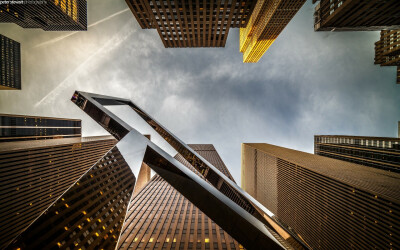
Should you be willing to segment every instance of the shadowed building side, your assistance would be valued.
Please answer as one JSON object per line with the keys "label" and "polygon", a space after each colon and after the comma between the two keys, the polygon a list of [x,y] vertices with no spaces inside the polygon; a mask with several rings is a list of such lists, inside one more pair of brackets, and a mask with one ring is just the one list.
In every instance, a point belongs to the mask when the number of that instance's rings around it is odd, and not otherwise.
{"label": "shadowed building side", "polygon": [[135,181],[135,177],[116,146],[105,155],[80,178],[51,206],[21,234],[15,239],[8,249],[56,249],[60,248],[65,249],[111,249],[115,248],[125,215],[128,204],[132,194]]}
{"label": "shadowed building side", "polygon": [[21,90],[21,54],[20,43],[17,42],[7,37],[0,34],[0,90]]}
{"label": "shadowed building side", "polygon": [[[398,222],[400,218],[397,212],[400,208],[400,178],[399,174],[298,151],[267,144],[257,143],[243,143],[242,148],[242,187],[275,214],[281,223],[304,240],[310,248],[333,249],[346,249],[353,248],[358,249],[381,248],[395,249],[400,247],[400,228]],[[256,178],[256,185],[252,185]]]}
{"label": "shadowed building side", "polygon": [[[118,249],[143,249],[147,248],[154,249],[243,249],[243,247],[183,196],[158,175],[156,175],[151,180],[132,200],[126,218],[118,246]],[[233,180],[229,172],[213,146],[208,144],[195,144],[189,146],[230,178]],[[182,157],[179,153],[175,158],[198,175],[202,175]]]}
{"label": "shadowed building side", "polygon": [[2,183],[0,189],[0,215],[1,219],[0,226],[0,248],[4,248],[8,243],[20,233],[44,211],[66,190],[87,171],[106,153],[116,144],[116,140],[110,136],[95,137],[22,141],[4,142],[0,143],[0,182]]}

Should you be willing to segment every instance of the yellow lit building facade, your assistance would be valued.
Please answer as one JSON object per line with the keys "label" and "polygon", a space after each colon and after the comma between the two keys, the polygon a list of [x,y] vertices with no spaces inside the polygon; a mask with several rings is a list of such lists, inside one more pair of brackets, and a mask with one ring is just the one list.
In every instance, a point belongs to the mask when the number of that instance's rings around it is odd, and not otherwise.
{"label": "yellow lit building facade", "polygon": [[272,44],[278,36],[298,11],[306,1],[304,0],[258,0],[247,25],[245,28],[240,28],[240,50],[243,54],[243,62],[248,63],[254,63],[258,61]]}

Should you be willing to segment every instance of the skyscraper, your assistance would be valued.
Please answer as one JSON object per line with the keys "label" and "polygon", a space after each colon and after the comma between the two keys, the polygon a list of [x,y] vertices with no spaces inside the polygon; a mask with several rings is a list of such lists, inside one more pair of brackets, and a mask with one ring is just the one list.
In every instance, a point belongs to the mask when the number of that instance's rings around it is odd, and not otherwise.
{"label": "skyscraper", "polygon": [[379,64],[381,66],[397,66],[397,84],[400,84],[400,29],[398,30],[382,30],[380,33],[380,40],[375,43],[375,64]]}
{"label": "skyscraper", "polygon": [[369,249],[373,248],[384,249],[396,249],[400,247],[400,229],[398,223],[400,217],[397,212],[400,206],[400,174],[378,169],[311,154],[267,144],[255,143],[243,143],[242,148],[242,187],[275,214],[280,222],[303,239],[311,249]]}
{"label": "skyscraper", "polygon": [[31,223],[52,203],[115,145],[116,140],[109,136],[103,137],[69,138],[45,140],[15,141],[0,143],[0,179],[1,183],[0,192],[0,248],[4,248],[11,240],[24,230]]}
{"label": "skyscraper", "polygon": [[253,63],[258,61],[272,44],[286,26],[291,20],[307,0],[258,0],[253,12],[246,27],[240,28],[240,50],[243,54],[243,62]]}
{"label": "skyscraper", "polygon": [[[141,189],[137,195],[133,197],[131,202],[118,246],[118,249],[230,249],[243,249],[243,247],[235,240],[182,195],[159,176],[156,174],[146,186]],[[230,178],[233,182],[233,179],[228,170],[215,149],[213,145],[205,144],[188,145]],[[200,176],[201,176],[179,153],[175,158]]]}
{"label": "skyscraper", "polygon": [[400,2],[396,0],[388,0],[384,1],[378,0],[367,0],[363,1],[357,0],[313,0],[313,3],[319,1],[315,9],[314,18],[314,27],[316,31],[365,31],[372,30],[376,31],[384,29],[400,29]]}
{"label": "skyscraper", "polygon": [[400,139],[396,138],[353,136],[325,135],[316,135],[314,138],[314,153],[318,155],[324,156],[337,159],[355,163],[362,165],[381,169],[394,172],[400,173]]}
{"label": "skyscraper", "polygon": [[142,29],[157,29],[160,37],[165,47],[224,47],[230,28],[234,28],[245,27],[255,4],[256,0],[248,1],[241,0],[229,1],[224,1],[220,0],[212,1],[166,1],[126,0],[127,3]]}
{"label": "skyscraper", "polygon": [[128,204],[132,194],[135,181],[135,178],[131,170],[120,153],[117,147],[114,147],[69,188],[69,189],[36,220],[14,240],[8,249],[74,249],[114,249],[116,245]]}
{"label": "skyscraper", "polygon": [[16,90],[21,89],[21,60],[20,43],[13,40],[0,34],[0,90]]}
{"label": "skyscraper", "polygon": [[0,142],[10,141],[27,140],[50,139],[60,138],[79,137],[81,136],[81,120],[77,119],[54,118],[48,117],[31,116],[7,114],[0,114]]}
{"label": "skyscraper", "polygon": [[24,28],[40,28],[46,31],[72,31],[87,30],[87,4],[86,0],[44,0],[40,1],[24,1],[23,3],[13,4],[14,3],[6,4],[0,4],[0,22],[14,23]]}

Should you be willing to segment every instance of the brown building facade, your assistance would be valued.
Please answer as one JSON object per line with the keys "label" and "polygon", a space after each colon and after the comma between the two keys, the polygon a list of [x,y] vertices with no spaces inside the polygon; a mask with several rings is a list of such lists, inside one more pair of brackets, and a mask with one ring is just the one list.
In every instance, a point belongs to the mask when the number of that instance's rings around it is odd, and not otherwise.
{"label": "brown building facade", "polygon": [[142,29],[157,29],[160,37],[165,47],[224,47],[230,28],[246,27],[249,18],[256,1],[246,1],[242,0],[224,1],[219,0],[213,1],[164,1],[126,0],[127,3]]}
{"label": "brown building facade", "polygon": [[0,181],[2,184],[0,188],[0,217],[2,218],[0,224],[0,248],[4,248],[8,243],[20,233],[44,211],[77,180],[88,170],[115,145],[116,140],[109,136],[104,137],[97,137],[39,140],[4,142],[0,143]]}
{"label": "brown building facade", "polygon": [[0,90],[21,90],[21,52],[20,43],[0,34]]}
{"label": "brown building facade", "polygon": [[[243,247],[183,196],[158,175],[155,175],[150,181],[137,195],[133,197],[128,211],[120,239],[118,245],[118,249],[243,249]],[[219,156],[213,145],[201,144],[188,145],[216,167],[232,180],[232,176]],[[181,155],[175,155],[177,160],[201,176]]]}
{"label": "brown building facade", "polygon": [[385,1],[377,0],[313,0],[313,3],[318,2],[315,9],[314,18],[314,27],[316,31],[378,31],[384,29],[400,29],[400,2],[396,0],[387,0]]}
{"label": "brown building facade", "polygon": [[23,28],[40,28],[46,31],[71,31],[87,30],[87,4],[86,0],[42,0],[40,1],[24,1],[24,3],[12,4],[0,4],[0,22],[10,23],[14,23]]}
{"label": "brown building facade", "polygon": [[400,29],[398,30],[382,30],[380,33],[380,40],[375,43],[375,64],[379,64],[381,66],[397,66],[397,73],[396,80],[397,84],[400,84]]}
{"label": "brown building facade", "polygon": [[297,234],[313,249],[368,249],[372,248],[385,249],[395,249],[400,247],[400,227],[398,223],[400,217],[397,212],[400,207],[400,175],[382,170],[289,149],[268,144],[254,143],[243,143],[242,148],[242,187],[276,215],[283,225]]}
{"label": "brown building facade", "polygon": [[4,114],[0,114],[0,142],[15,141],[49,139],[55,139],[77,137],[81,137],[81,120],[77,119],[54,118],[50,117],[29,116],[23,115]]}
{"label": "brown building facade", "polygon": [[128,204],[132,194],[135,181],[135,177],[116,146],[114,147],[69,188],[66,192],[23,232],[14,240],[9,249],[109,249],[115,248],[125,215]]}
{"label": "brown building facade", "polygon": [[323,156],[333,158],[358,164],[370,167],[377,168],[393,172],[400,173],[400,138],[371,137],[351,136],[327,135],[316,135],[314,138],[314,153]]}

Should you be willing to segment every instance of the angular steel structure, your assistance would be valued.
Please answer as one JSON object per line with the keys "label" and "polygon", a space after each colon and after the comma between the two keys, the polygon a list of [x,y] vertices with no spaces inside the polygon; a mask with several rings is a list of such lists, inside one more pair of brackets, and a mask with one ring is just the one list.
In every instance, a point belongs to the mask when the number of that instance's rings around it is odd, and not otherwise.
{"label": "angular steel structure", "polygon": [[[130,100],[76,91],[71,100],[90,116],[119,141],[116,146],[132,170],[135,176],[138,176],[141,165],[145,163],[166,181],[177,190],[247,249],[277,249],[308,248],[301,239],[281,226],[273,214],[202,157],[170,132]],[[155,130],[204,177],[204,180],[145,137],[103,106],[108,105],[128,105]]]}

